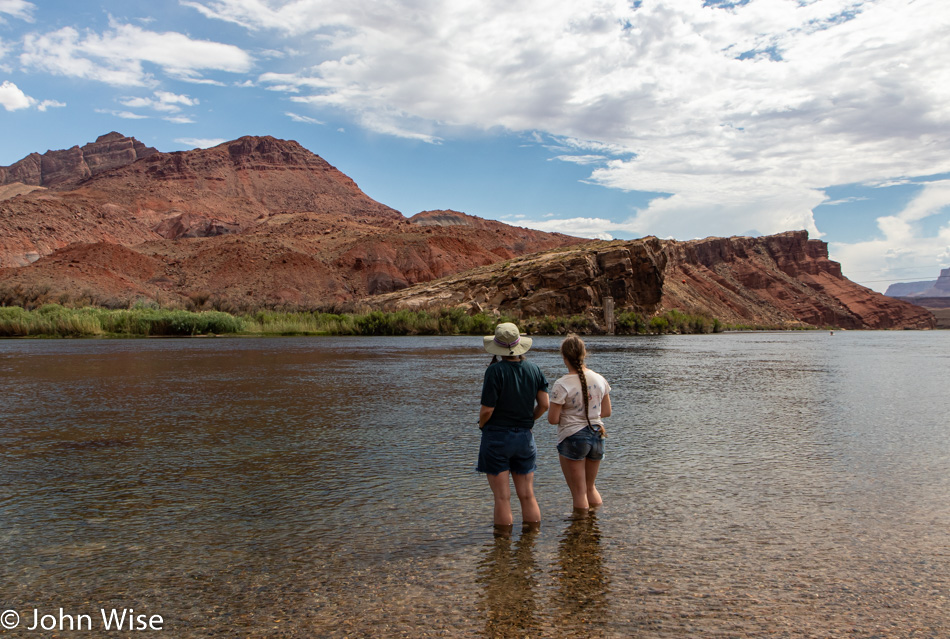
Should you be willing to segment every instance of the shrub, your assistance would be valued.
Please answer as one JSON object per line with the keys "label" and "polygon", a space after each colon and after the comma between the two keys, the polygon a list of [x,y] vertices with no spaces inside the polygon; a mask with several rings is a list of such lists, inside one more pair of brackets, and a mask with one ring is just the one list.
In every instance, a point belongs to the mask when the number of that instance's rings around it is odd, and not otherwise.
{"label": "shrub", "polygon": [[641,315],[631,311],[625,311],[615,315],[615,327],[617,332],[623,334],[640,334],[645,333],[647,329],[647,325]]}
{"label": "shrub", "polygon": [[657,316],[650,319],[649,324],[650,329],[655,333],[659,334],[665,332],[669,325],[669,321],[665,318],[660,316]]}

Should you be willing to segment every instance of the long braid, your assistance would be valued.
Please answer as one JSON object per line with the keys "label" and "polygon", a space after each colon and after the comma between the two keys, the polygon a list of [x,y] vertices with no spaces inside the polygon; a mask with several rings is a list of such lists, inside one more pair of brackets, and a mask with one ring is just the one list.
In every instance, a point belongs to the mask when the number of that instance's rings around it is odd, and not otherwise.
{"label": "long braid", "polygon": [[[574,334],[570,334],[562,343],[561,350],[562,354],[568,362],[577,372],[581,386],[582,395],[584,404],[584,412],[588,427],[592,427],[589,416],[589,395],[586,377],[584,370],[584,363],[586,356],[586,349],[582,340]],[[600,428],[602,436],[606,438],[606,432],[602,424]]]}

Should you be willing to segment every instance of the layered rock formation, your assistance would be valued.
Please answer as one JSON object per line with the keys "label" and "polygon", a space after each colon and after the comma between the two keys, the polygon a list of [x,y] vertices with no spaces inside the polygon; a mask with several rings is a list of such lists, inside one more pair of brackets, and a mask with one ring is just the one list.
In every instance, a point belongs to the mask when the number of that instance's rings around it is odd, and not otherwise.
{"label": "layered rock formation", "polygon": [[44,154],[33,153],[12,165],[0,168],[0,185],[16,183],[53,188],[67,188],[75,185],[84,180],[112,169],[126,165],[159,152],[132,138],[126,137],[116,132],[111,132],[81,147],[75,146],[67,150],[48,151]]}
{"label": "layered rock formation", "polygon": [[667,308],[678,308],[691,312],[705,312],[726,321],[743,324],[792,325],[798,322],[814,326],[836,326],[844,328],[933,328],[933,316],[925,309],[889,298],[843,277],[839,263],[829,260],[826,242],[809,239],[805,230],[758,238],[715,238],[670,244],[669,251],[671,256],[662,305]]}
{"label": "layered rock formation", "polygon": [[652,238],[630,241],[598,242],[526,256],[378,297],[373,302],[384,309],[465,306],[471,309],[498,309],[521,317],[585,314],[602,323],[604,297],[611,296],[618,311],[631,310],[645,316],[671,309],[718,318],[726,323],[773,326],[836,326],[844,328],[933,328],[933,314],[906,302],[891,299],[843,278],[838,264],[829,260],[825,242],[807,239],[807,232],[800,231],[759,238],[713,238],[684,242]]}
{"label": "layered rock formation", "polygon": [[[583,241],[577,238],[517,228],[455,212],[438,212],[453,224],[430,224],[432,211],[409,218],[367,196],[350,178],[295,142],[266,137],[247,137],[209,149],[172,153],[157,153],[86,179],[74,189],[24,190],[0,203],[0,266],[23,267],[0,270],[0,286],[21,291],[43,291],[47,300],[92,295],[116,305],[140,297],[174,302],[198,294],[228,307],[243,308],[267,305],[323,306],[347,302],[526,253]],[[143,280],[138,258],[113,249],[120,244],[150,262],[153,272]],[[97,264],[97,269],[78,268],[86,262]],[[82,245],[81,257],[76,258],[77,245]]]}

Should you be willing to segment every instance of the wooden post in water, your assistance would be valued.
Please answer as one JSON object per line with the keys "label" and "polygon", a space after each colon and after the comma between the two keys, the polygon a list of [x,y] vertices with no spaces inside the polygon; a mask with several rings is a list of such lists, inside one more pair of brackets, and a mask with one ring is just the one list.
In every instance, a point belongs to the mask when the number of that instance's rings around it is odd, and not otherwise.
{"label": "wooden post in water", "polygon": [[605,317],[605,321],[608,335],[615,335],[614,308],[614,301],[611,296],[603,297],[603,304]]}

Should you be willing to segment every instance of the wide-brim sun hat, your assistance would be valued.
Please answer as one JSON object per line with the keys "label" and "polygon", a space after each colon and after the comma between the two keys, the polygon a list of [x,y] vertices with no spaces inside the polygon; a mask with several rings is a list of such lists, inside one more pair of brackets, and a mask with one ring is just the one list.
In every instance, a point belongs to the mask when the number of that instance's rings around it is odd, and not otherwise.
{"label": "wide-brim sun hat", "polygon": [[506,356],[517,356],[526,353],[532,346],[532,339],[520,333],[518,327],[513,323],[501,323],[496,327],[494,336],[487,336],[483,338],[485,350],[493,355]]}

